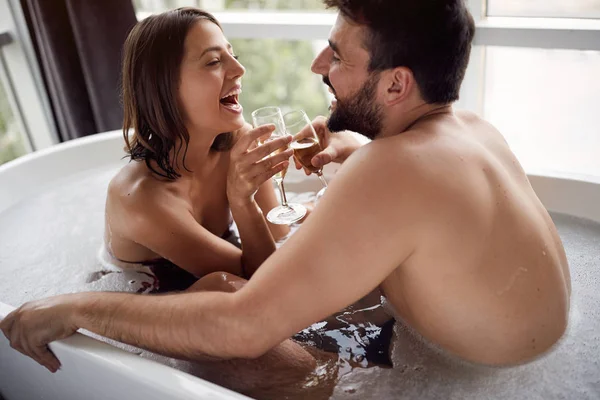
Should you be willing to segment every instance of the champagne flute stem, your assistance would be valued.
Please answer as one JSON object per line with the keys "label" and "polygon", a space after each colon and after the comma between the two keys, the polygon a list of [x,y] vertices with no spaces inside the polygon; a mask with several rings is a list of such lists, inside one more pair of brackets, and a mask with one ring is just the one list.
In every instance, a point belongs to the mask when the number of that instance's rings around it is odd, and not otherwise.
{"label": "champagne flute stem", "polygon": [[284,187],[282,179],[276,179],[277,186],[280,192],[282,204],[284,207],[288,207],[288,205]]}
{"label": "champagne flute stem", "polygon": [[320,172],[317,172],[317,175],[324,187],[327,188],[328,186],[327,182],[324,177],[322,171],[318,171]]}

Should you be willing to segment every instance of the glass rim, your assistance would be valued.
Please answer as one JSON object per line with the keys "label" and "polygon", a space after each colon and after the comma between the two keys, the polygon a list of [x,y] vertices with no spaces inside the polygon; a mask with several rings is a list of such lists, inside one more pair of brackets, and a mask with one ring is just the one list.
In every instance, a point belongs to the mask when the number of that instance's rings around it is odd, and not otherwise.
{"label": "glass rim", "polygon": [[[280,108],[276,106],[267,106],[254,110],[251,115],[254,118],[266,118],[270,117],[275,116],[282,113]],[[273,112],[269,114],[266,114],[262,115],[263,111],[264,112],[268,110],[272,110]]]}
{"label": "glass rim", "polygon": [[[284,124],[286,127],[290,127],[295,126],[300,123],[303,123],[307,125],[311,123],[312,122],[304,110],[300,109],[298,110],[293,110],[284,114],[283,116]],[[298,115],[298,119],[292,119],[292,123],[287,123],[287,121],[286,117],[291,116],[289,115],[295,116],[296,114]]]}

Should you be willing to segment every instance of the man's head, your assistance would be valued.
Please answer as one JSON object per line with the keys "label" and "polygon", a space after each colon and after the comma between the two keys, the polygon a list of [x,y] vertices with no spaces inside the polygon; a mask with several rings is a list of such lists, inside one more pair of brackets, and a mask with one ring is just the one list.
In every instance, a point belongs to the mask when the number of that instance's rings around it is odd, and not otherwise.
{"label": "man's head", "polygon": [[323,0],[327,6],[339,9],[340,13],[330,36],[330,44],[315,60],[312,68],[314,72],[322,75],[336,97],[332,105],[329,127],[332,131],[354,130],[374,139],[381,130],[389,113],[407,111],[418,101],[429,104],[449,104],[457,100],[468,62],[474,33],[474,23],[463,0]]}

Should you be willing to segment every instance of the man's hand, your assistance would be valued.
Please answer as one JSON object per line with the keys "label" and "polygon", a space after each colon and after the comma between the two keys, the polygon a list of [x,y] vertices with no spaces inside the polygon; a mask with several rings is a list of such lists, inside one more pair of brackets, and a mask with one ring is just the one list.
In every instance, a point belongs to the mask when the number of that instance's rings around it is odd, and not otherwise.
{"label": "man's hand", "polygon": [[9,341],[12,348],[33,359],[54,374],[60,367],[60,362],[48,347],[48,343],[68,337],[75,333],[78,328],[72,321],[74,306],[69,295],[64,295],[27,303],[11,313],[0,322],[0,328]]}
{"label": "man's hand", "polygon": [[[320,168],[332,162],[338,163],[342,163],[356,150],[362,145],[351,133],[345,132],[331,133],[327,127],[327,117],[319,116],[313,120],[312,124],[319,138],[319,141],[323,150],[314,156],[311,162],[315,167]],[[311,136],[303,130],[295,136],[300,137]],[[294,157],[296,169],[301,169],[302,165]],[[312,173],[305,168],[306,176]],[[307,127],[304,130],[311,129]]]}

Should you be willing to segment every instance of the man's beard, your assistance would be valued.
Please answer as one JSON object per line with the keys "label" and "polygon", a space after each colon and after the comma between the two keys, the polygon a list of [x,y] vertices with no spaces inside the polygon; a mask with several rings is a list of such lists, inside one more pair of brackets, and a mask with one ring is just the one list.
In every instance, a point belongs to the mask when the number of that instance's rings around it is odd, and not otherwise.
{"label": "man's beard", "polygon": [[[328,129],[332,132],[337,132],[345,130],[349,130],[363,135],[370,139],[375,139],[381,131],[382,125],[382,107],[376,103],[375,96],[376,90],[379,80],[379,74],[373,73],[355,95],[349,97],[348,101],[337,98],[337,104],[330,116],[327,123]],[[327,76],[322,80],[335,92]]]}

